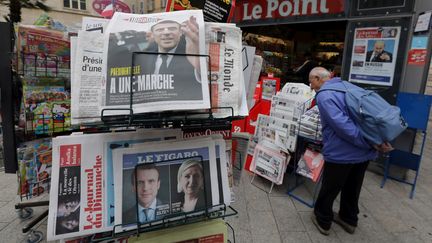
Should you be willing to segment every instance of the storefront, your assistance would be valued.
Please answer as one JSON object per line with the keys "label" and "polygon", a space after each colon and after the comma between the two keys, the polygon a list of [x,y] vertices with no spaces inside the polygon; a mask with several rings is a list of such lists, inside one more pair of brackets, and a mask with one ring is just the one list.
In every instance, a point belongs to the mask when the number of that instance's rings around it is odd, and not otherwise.
{"label": "storefront", "polygon": [[[276,76],[281,78],[282,82],[302,82],[302,77],[294,71],[303,65],[309,53],[317,64],[326,67],[342,78],[376,90],[391,102],[395,103],[395,94],[404,88],[419,93],[425,87],[425,79],[416,80],[415,88],[412,81],[407,85],[404,80],[411,78],[403,76],[412,68],[412,63],[406,61],[411,40],[414,35],[419,35],[414,30],[417,17],[430,3],[426,1],[418,0],[367,1],[359,0],[255,0],[251,1],[241,0],[236,3],[235,23],[243,29],[244,42],[257,47],[257,54],[262,55],[264,59],[263,73],[272,73]],[[370,55],[374,50],[375,45],[385,45],[384,49],[390,56],[384,60],[373,59]],[[421,66],[428,66],[430,55],[427,51],[430,44],[426,41],[419,47],[423,49],[423,61],[415,65],[416,70]],[[419,34],[430,36],[429,27]]]}

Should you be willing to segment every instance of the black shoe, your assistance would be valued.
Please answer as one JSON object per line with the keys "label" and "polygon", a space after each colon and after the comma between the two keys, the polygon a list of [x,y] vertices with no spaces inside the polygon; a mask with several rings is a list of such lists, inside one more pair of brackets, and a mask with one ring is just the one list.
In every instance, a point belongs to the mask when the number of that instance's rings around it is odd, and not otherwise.
{"label": "black shoe", "polygon": [[346,232],[350,234],[354,234],[356,227],[356,226],[351,225],[344,221],[340,218],[338,213],[334,213],[334,216],[333,221],[337,224],[341,226]]}
{"label": "black shoe", "polygon": [[313,223],[317,228],[321,234],[326,235],[326,236],[330,234],[330,230],[326,230],[320,226],[317,220],[315,215],[313,213],[311,216],[311,219]]}

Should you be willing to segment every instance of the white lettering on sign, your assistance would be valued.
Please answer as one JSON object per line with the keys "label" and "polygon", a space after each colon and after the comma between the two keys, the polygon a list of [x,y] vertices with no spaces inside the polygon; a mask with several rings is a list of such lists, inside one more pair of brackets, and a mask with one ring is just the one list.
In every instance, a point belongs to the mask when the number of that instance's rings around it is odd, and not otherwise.
{"label": "white lettering on sign", "polygon": [[[249,9],[252,4],[248,3],[247,2],[243,3],[243,12],[242,21],[249,20],[254,20],[264,18],[270,19],[276,16],[285,17],[289,16],[310,15],[321,14],[325,14],[330,12],[330,10],[327,6],[327,0],[266,0],[268,6],[262,6],[259,4],[255,3],[251,9]],[[265,14],[263,17],[262,15],[264,7]]]}

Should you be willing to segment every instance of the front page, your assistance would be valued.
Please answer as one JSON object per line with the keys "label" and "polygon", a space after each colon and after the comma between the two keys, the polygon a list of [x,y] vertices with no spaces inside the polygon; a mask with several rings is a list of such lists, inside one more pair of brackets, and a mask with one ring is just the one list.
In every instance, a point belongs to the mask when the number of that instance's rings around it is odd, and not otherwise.
{"label": "front page", "polygon": [[[206,208],[219,204],[219,198],[215,150],[215,143],[210,139],[193,140],[186,145],[184,141],[172,142],[158,142],[146,145],[131,146],[130,148],[121,148],[113,150],[113,160],[122,162],[114,165],[116,171],[123,171],[115,174],[115,184],[118,185],[115,189],[115,213],[115,218],[116,224],[123,224],[123,229],[129,229],[136,228],[137,222],[146,223],[150,221],[158,221],[177,213],[184,212],[189,212]],[[199,168],[201,176],[198,176],[193,190],[197,191],[198,199],[193,207],[188,206],[186,198],[186,190],[180,180],[186,171],[186,168],[192,167]],[[134,177],[138,183],[142,180],[149,180],[151,175],[139,174],[138,166],[146,165],[149,166],[153,165],[157,168],[159,181],[157,189],[141,189],[134,184]],[[151,197],[150,192],[156,202],[155,208],[152,215],[148,217],[137,210],[141,208],[147,207],[146,202]],[[150,173],[156,169],[144,168],[144,172]]]}
{"label": "front page", "polygon": [[[177,12],[148,14],[142,15],[116,12],[107,27],[105,35],[105,43],[104,60],[108,61],[104,71],[106,83],[102,91],[102,108],[117,108],[128,109],[132,106],[134,113],[153,112],[171,110],[179,110],[202,109],[210,108],[206,57],[190,56],[184,55],[205,55],[205,40],[203,15],[201,10],[192,10]],[[105,114],[129,114],[129,110],[109,111]],[[132,63],[133,52],[152,52],[136,54]]]}

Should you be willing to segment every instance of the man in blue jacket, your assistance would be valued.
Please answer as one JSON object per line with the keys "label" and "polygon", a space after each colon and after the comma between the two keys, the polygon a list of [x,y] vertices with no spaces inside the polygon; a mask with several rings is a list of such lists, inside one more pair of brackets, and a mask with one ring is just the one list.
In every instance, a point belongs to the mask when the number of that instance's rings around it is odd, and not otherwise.
{"label": "man in blue jacket", "polygon": [[[358,203],[365,172],[369,162],[377,157],[377,151],[384,152],[389,152],[392,148],[390,144],[386,143],[379,145],[371,145],[362,136],[359,129],[350,117],[345,101],[345,93],[331,90],[324,90],[316,95],[316,99],[320,114],[322,126],[323,142],[322,152],[325,162],[322,177],[322,185],[317,199],[312,217],[313,222],[321,233],[325,235],[329,234],[332,221],[342,226],[343,229],[349,233],[353,234],[357,225],[359,212]],[[343,85],[340,78],[331,78],[330,72],[324,68],[320,67],[312,69],[309,76],[310,87],[316,91],[328,84],[340,84],[343,88]],[[339,212],[334,215],[332,209],[334,201],[339,193],[341,193]]]}

